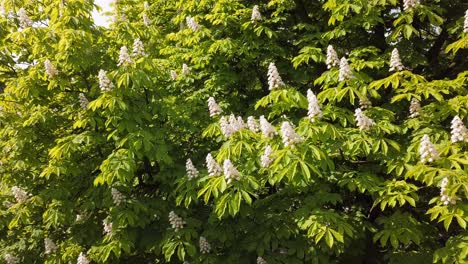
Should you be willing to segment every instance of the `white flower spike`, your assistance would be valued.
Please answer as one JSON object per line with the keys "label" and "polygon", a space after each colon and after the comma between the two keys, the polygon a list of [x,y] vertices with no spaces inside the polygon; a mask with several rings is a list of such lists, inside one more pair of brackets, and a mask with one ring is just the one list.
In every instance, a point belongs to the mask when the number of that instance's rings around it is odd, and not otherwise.
{"label": "white flower spike", "polygon": [[426,133],[422,138],[420,144],[419,152],[421,161],[423,163],[431,163],[440,158],[438,153],[434,145],[430,140],[429,136]]}
{"label": "white flower spike", "polygon": [[419,100],[415,99],[417,98],[412,98],[409,109],[410,114],[410,118],[414,118],[419,116],[421,111],[421,106]]}
{"label": "white flower spike", "polygon": [[191,180],[198,177],[199,176],[199,172],[193,164],[191,160],[192,159],[187,159],[186,164],[186,169],[187,177]]}
{"label": "white flower spike", "polygon": [[339,81],[343,81],[351,79],[353,76],[353,74],[348,63],[347,59],[344,57],[340,59],[339,77]]}
{"label": "white flower spike", "polygon": [[210,116],[211,117],[217,116],[218,115],[222,113],[222,110],[213,97],[209,97],[208,101],[208,105]]}
{"label": "white flower spike", "polygon": [[285,146],[286,147],[290,146],[292,147],[296,146],[294,145],[303,141],[295,131],[293,127],[290,122],[286,121],[285,120],[282,124],[281,129],[281,134],[283,143]]}
{"label": "white flower spike", "polygon": [[44,66],[46,73],[50,79],[54,78],[58,73],[58,71],[55,66],[51,63],[49,59],[46,59],[44,62]]}
{"label": "white flower spike", "polygon": [[366,116],[364,112],[359,108],[358,107],[355,111],[355,120],[359,129],[362,131],[364,131],[369,130],[371,126],[375,125],[375,122],[370,118]]}
{"label": "white flower spike", "polygon": [[208,254],[211,250],[211,246],[205,237],[201,236],[199,240],[200,253],[204,254]]}
{"label": "white flower spike", "polygon": [[273,152],[272,148],[268,145],[265,148],[264,153],[261,157],[261,164],[262,168],[266,168],[270,166],[274,159],[270,156],[274,153]]}
{"label": "white flower spike", "polygon": [[187,18],[186,16],[186,21],[188,28],[189,28],[194,32],[195,32],[199,31],[201,27],[200,26],[197,22],[193,17],[188,16]]}
{"label": "white flower spike", "polygon": [[389,70],[390,72],[395,71],[401,71],[405,68],[401,61],[401,60],[398,49],[394,48],[392,52],[390,62],[390,66]]}
{"label": "white flower spike", "polygon": [[249,116],[247,119],[247,125],[249,129],[250,130],[255,133],[259,132],[260,130],[260,126],[256,119],[253,116]]}
{"label": "white flower spike", "polygon": [[119,57],[117,66],[126,66],[133,63],[133,62],[128,52],[128,50],[126,46],[122,46],[119,53]]}
{"label": "white flower spike", "polygon": [[90,263],[86,255],[82,252],[80,252],[80,253],[77,260],[77,264],[88,264]]}
{"label": "white flower spike", "polygon": [[223,164],[223,172],[228,185],[229,184],[234,180],[240,180],[240,174],[229,159],[226,159]]}
{"label": "white flower spike", "polygon": [[206,164],[209,176],[219,176],[223,173],[223,169],[221,167],[216,161],[210,153],[206,156]]}
{"label": "white flower spike", "polygon": [[18,13],[18,20],[19,18],[20,27],[24,29],[25,28],[32,26],[33,22],[29,17],[26,12],[24,8],[21,8]]}
{"label": "white flower spike", "polygon": [[110,80],[107,75],[107,72],[101,69],[98,74],[99,84],[101,91],[106,92],[112,90],[114,86],[112,82]]}
{"label": "white flower spike", "polygon": [[409,10],[407,9],[413,8],[420,4],[420,1],[418,0],[403,0],[404,8],[404,10]]}
{"label": "white flower spike", "polygon": [[260,128],[262,132],[262,133],[265,137],[272,138],[276,135],[278,134],[274,127],[269,123],[263,115],[261,116],[260,117]]}
{"label": "white flower spike", "polygon": [[459,116],[455,116],[451,122],[451,140],[453,143],[462,142],[468,142],[468,130],[463,123],[463,122]]}
{"label": "white flower spike", "polygon": [[176,212],[172,211],[169,214],[169,221],[172,228],[177,232],[183,228],[186,223],[183,219],[176,214],[174,213]]}
{"label": "white flower spike", "polygon": [[329,69],[333,67],[339,66],[340,62],[337,53],[331,44],[327,47],[327,51],[326,60],[327,68]]}
{"label": "white flower spike", "polygon": [[313,93],[309,88],[307,92],[308,108],[308,116],[311,121],[314,122],[323,116],[319,103],[314,93]]}
{"label": "white flower spike", "polygon": [[268,76],[269,90],[275,90],[284,86],[284,82],[283,82],[281,77],[275,64],[276,63],[271,62],[269,65],[268,70]]}
{"label": "white flower spike", "polygon": [[145,50],[142,41],[138,38],[137,37],[134,41],[133,45],[133,49],[132,51],[133,57],[140,57],[145,56]]}
{"label": "white flower spike", "polygon": [[256,23],[261,21],[262,20],[262,16],[259,9],[258,5],[254,5],[253,10],[252,8],[251,21],[252,23]]}

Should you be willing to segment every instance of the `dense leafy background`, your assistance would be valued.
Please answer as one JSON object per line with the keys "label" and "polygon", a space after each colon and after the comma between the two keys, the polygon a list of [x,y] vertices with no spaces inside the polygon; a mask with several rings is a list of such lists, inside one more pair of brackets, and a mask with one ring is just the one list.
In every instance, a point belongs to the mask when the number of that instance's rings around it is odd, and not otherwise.
{"label": "dense leafy background", "polygon": [[[81,251],[97,263],[252,263],[260,256],[270,263],[466,263],[468,259],[468,234],[465,229],[468,218],[468,159],[466,142],[452,143],[450,139],[450,122],[456,114],[467,124],[468,108],[467,34],[463,32],[464,14],[468,6],[460,1],[423,0],[419,6],[404,11],[402,0],[281,0],[259,1],[211,0],[149,0],[147,9],[141,1],[119,0],[114,5],[116,18],[109,28],[95,26],[90,15],[95,6],[91,0],[2,1],[4,11],[0,19],[0,84],[2,88],[0,122],[1,167],[0,202],[0,255],[11,254],[20,258],[20,263],[74,263]],[[284,146],[279,135],[271,139],[243,128],[227,139],[220,131],[219,116],[210,118],[206,102],[211,95],[217,100],[226,115],[266,117],[279,131],[282,121],[289,120],[303,140],[293,148]],[[209,152],[221,163],[229,158],[241,173],[241,180],[227,184],[223,176],[208,177],[204,159]],[[340,57],[347,56],[355,76],[352,80],[338,82],[338,67],[327,69],[325,62],[327,45],[333,45]],[[372,106],[364,112],[377,123],[368,131],[359,131],[352,115],[363,97],[372,101]],[[146,56],[133,57],[134,64],[117,67],[119,51],[124,44],[130,50],[137,37],[144,43]],[[419,161],[420,138],[427,133],[442,157],[436,163],[424,164]],[[307,88],[317,94],[324,116],[313,123],[307,118]],[[286,86],[269,92],[267,73],[269,62],[275,63]],[[394,47],[399,49],[406,70],[388,73],[388,63]],[[440,198],[440,181],[449,178],[448,193],[459,198],[456,204],[444,205]],[[106,70],[115,87],[110,92],[101,92],[97,76],[100,69]],[[274,161],[268,169],[260,167],[260,157],[268,143],[274,150]],[[173,210],[187,222],[179,232],[172,229],[167,216]],[[188,180],[184,164],[189,157],[200,171],[200,178]],[[422,108],[419,118],[409,118],[409,103],[413,97],[421,100]],[[34,22],[32,27],[20,28],[17,13],[22,7]],[[31,194],[26,201],[17,202],[11,193],[14,185]],[[43,64],[47,58],[58,68],[58,76],[47,77]],[[49,238],[59,246],[54,254],[44,254],[44,238]],[[200,254],[199,236],[206,237],[211,246],[210,254]],[[253,5],[258,5],[264,19],[254,24],[250,21]],[[112,202],[112,187],[127,198],[121,205]],[[107,218],[113,222],[113,235],[104,235],[102,223]],[[202,27],[195,32],[186,26],[187,16],[193,17]],[[90,102],[85,110],[80,107],[79,93],[83,93]],[[181,74],[183,63],[190,67],[190,74]],[[170,79],[170,69],[178,72],[177,80]],[[145,26],[143,14],[150,18],[152,24]]]}

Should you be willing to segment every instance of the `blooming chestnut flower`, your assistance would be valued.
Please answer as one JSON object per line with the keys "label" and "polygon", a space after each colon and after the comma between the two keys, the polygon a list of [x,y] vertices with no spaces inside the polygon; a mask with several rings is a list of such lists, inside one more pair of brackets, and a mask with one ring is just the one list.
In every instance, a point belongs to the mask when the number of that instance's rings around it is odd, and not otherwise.
{"label": "blooming chestnut flower", "polygon": [[51,63],[49,59],[46,59],[44,62],[44,66],[47,76],[51,79],[57,75],[58,73],[58,71],[55,66]]}
{"label": "blooming chestnut flower", "polygon": [[170,72],[171,80],[175,81],[178,77],[178,73],[177,75],[176,71],[172,70]]}
{"label": "blooming chestnut flower", "polygon": [[240,174],[229,159],[226,159],[223,164],[223,172],[226,180],[229,185],[233,180],[240,180]]}
{"label": "blooming chestnut flower", "polygon": [[268,264],[266,260],[259,256],[258,258],[257,256],[257,264]]}
{"label": "blooming chestnut flower", "polygon": [[126,46],[122,46],[119,53],[119,57],[117,66],[126,66],[133,63],[133,62],[128,52],[128,50]]}
{"label": "blooming chestnut flower", "polygon": [[308,108],[308,115],[309,119],[313,122],[317,119],[321,118],[323,115],[317,99],[314,93],[313,93],[309,88],[307,92]]}
{"label": "blooming chestnut flower", "polygon": [[134,57],[136,57],[145,56],[145,50],[142,41],[138,38],[137,38],[134,40],[132,53]]}
{"label": "blooming chestnut flower", "polygon": [[261,164],[262,168],[266,168],[270,166],[274,159],[270,156],[273,154],[273,151],[269,144],[265,148],[264,153],[261,157]]}
{"label": "blooming chestnut flower", "polygon": [[186,21],[188,28],[189,28],[194,32],[199,31],[201,27],[200,26],[194,18],[190,16],[188,16],[187,18],[186,16]]}
{"label": "blooming chestnut flower", "polygon": [[13,195],[18,203],[24,202],[29,198],[30,194],[19,187],[17,186],[13,186],[11,190],[13,194]]}
{"label": "blooming chestnut flower", "polygon": [[359,102],[360,106],[361,109],[364,110],[369,108],[372,107],[372,104],[370,100],[366,97],[362,97]]}
{"label": "blooming chestnut flower", "polygon": [[99,86],[101,90],[101,91],[106,92],[112,90],[114,86],[112,82],[110,80],[107,75],[107,72],[101,69],[99,72],[98,76],[99,82]]}
{"label": "blooming chestnut flower", "polygon": [[462,32],[467,33],[468,33],[468,8],[465,13],[464,26],[464,31]]}
{"label": "blooming chestnut flower", "polygon": [[436,160],[440,158],[438,153],[434,145],[430,140],[429,136],[426,134],[422,137],[419,150],[421,162],[424,163],[431,163]]}
{"label": "blooming chestnut flower", "polygon": [[86,255],[87,254],[85,254],[82,252],[80,252],[80,253],[77,260],[77,264],[88,264],[90,263]]}
{"label": "blooming chestnut flower", "polygon": [[405,68],[401,61],[398,49],[396,48],[394,48],[392,52],[390,62],[390,66],[389,71],[400,71],[404,69]]}
{"label": "blooming chestnut flower", "polygon": [[112,198],[114,204],[118,206],[122,204],[126,201],[126,197],[118,190],[116,188],[112,188],[111,190],[111,194]]}
{"label": "blooming chestnut flower", "polygon": [[45,238],[44,241],[45,252],[44,252],[47,256],[47,254],[51,254],[57,251],[58,248],[56,244],[49,238]]}
{"label": "blooming chestnut flower", "polygon": [[347,60],[344,56],[340,61],[339,76],[339,81],[343,81],[347,80],[352,79],[353,75]]}
{"label": "blooming chestnut flower", "polygon": [[329,45],[327,48],[326,60],[327,68],[329,69],[333,67],[339,66],[340,61],[336,52],[332,45]]}
{"label": "blooming chestnut flower", "polygon": [[103,225],[103,230],[106,235],[111,236],[113,232],[113,224],[110,219],[111,218],[107,218],[105,219],[104,219],[102,223]]}
{"label": "blooming chestnut flower", "polygon": [[405,10],[416,7],[416,6],[420,4],[420,1],[418,0],[403,0],[404,7],[404,11]]}
{"label": "blooming chestnut flower", "polygon": [[20,27],[24,29],[25,28],[32,26],[33,22],[27,14],[25,9],[24,8],[20,8],[20,10],[18,12],[18,16]]}
{"label": "blooming chestnut flower", "polygon": [[414,118],[419,116],[421,111],[421,106],[419,100],[415,99],[417,98],[412,98],[409,109],[410,114],[410,118]]}
{"label": "blooming chestnut flower", "polygon": [[142,16],[143,22],[146,27],[150,26],[152,22],[151,20],[145,12]]}
{"label": "blooming chestnut flower", "polygon": [[187,64],[184,63],[182,66],[182,73],[183,75],[187,75],[190,74],[190,69]]}
{"label": "blooming chestnut flower", "polygon": [[204,254],[208,254],[211,250],[211,246],[205,237],[201,236],[199,240],[200,253]]}
{"label": "blooming chestnut flower", "polygon": [[262,134],[266,137],[271,138],[278,134],[274,127],[268,122],[266,118],[262,115],[261,117],[260,115],[260,128],[262,132]]}
{"label": "blooming chestnut flower", "polygon": [[283,86],[284,86],[284,82],[282,80],[281,76],[280,76],[276,66],[275,63],[271,62],[269,65],[268,70],[268,76],[269,90],[275,90]]}
{"label": "blooming chestnut flower", "polygon": [[451,122],[451,140],[453,143],[460,142],[468,142],[468,130],[463,123],[463,122],[458,115],[456,116],[455,116]]}
{"label": "blooming chestnut flower", "polygon": [[208,171],[209,176],[219,176],[223,173],[223,169],[221,167],[216,161],[210,153],[206,155],[206,164]]}
{"label": "blooming chestnut flower", "polygon": [[19,259],[19,258],[9,253],[8,253],[4,255],[4,259],[7,264],[18,264],[20,260]]}
{"label": "blooming chestnut flower", "polygon": [[82,109],[86,109],[88,104],[89,104],[89,102],[85,95],[83,93],[79,93],[79,100],[80,106]]}
{"label": "blooming chestnut flower", "polygon": [[450,197],[447,193],[447,189],[446,187],[449,181],[447,177],[446,177],[442,179],[440,189],[440,195],[442,203],[445,205],[454,204],[452,205],[456,204],[457,198],[458,197]]}
{"label": "blooming chestnut flower", "polygon": [[195,166],[193,164],[191,160],[192,159],[187,159],[186,164],[186,170],[187,176],[190,180],[198,177],[199,173]]}
{"label": "blooming chestnut flower", "polygon": [[183,228],[186,223],[183,219],[176,214],[174,213],[176,212],[172,211],[169,214],[169,221],[172,228],[177,232]]}
{"label": "blooming chestnut flower", "polygon": [[218,115],[222,113],[222,110],[213,97],[209,97],[208,101],[208,105],[210,116],[211,117]]}
{"label": "blooming chestnut flower", "polygon": [[289,121],[284,121],[282,124],[281,129],[281,133],[283,144],[287,147],[289,146],[294,147],[296,143],[299,143],[303,141],[295,131],[293,127]]}
{"label": "blooming chestnut flower", "polygon": [[253,9],[252,10],[251,19],[252,23],[256,23],[261,21],[262,20],[262,16],[259,10],[259,9],[258,5],[254,5]]}
{"label": "blooming chestnut flower", "polygon": [[249,129],[250,130],[255,133],[259,132],[260,130],[260,126],[259,124],[253,116],[249,116],[247,119],[247,125]]}
{"label": "blooming chestnut flower", "polygon": [[369,130],[371,126],[375,125],[375,122],[370,118],[366,116],[364,112],[359,108],[358,107],[355,111],[355,118],[358,128],[362,131]]}

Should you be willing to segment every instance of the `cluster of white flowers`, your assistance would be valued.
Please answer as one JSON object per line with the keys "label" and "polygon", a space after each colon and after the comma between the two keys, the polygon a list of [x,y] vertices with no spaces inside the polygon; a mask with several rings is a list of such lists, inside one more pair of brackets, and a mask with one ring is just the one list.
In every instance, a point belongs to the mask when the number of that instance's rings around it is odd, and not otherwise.
{"label": "cluster of white flowers", "polygon": [[351,79],[353,76],[353,74],[348,63],[347,59],[344,57],[342,57],[340,61],[339,74],[339,81],[342,81]]}
{"label": "cluster of white flowers", "polygon": [[391,54],[390,65],[389,71],[400,71],[404,69],[405,68],[401,61],[401,60],[398,49],[396,48],[394,48]]}
{"label": "cluster of white flowers", "polygon": [[223,172],[222,168],[221,167],[216,161],[210,153],[206,156],[206,164],[209,176],[220,176]]}
{"label": "cluster of white flowers", "polygon": [[24,8],[21,8],[18,13],[18,17],[21,29],[22,28],[26,28],[32,26],[33,22],[29,17],[26,12]]}
{"label": "cluster of white flowers", "polygon": [[359,102],[360,106],[360,107],[362,110],[367,109],[373,106],[372,105],[372,104],[370,100],[366,97],[362,97]]}
{"label": "cluster of white flowers", "polygon": [[187,176],[190,180],[198,177],[199,173],[199,172],[194,165],[191,160],[192,159],[187,159],[186,164],[186,170]]}
{"label": "cluster of white flowers", "polygon": [[114,86],[112,82],[110,80],[107,75],[107,72],[101,69],[99,72],[98,76],[99,82],[99,86],[101,90],[102,91],[106,92],[112,90]]}
{"label": "cluster of white flowers", "polygon": [[45,254],[51,254],[57,251],[58,248],[56,244],[49,238],[45,238],[44,240]]}
{"label": "cluster of white flowers", "polygon": [[419,149],[420,157],[422,163],[430,163],[438,159],[439,159],[439,155],[433,143],[431,143],[429,136],[425,133],[421,140]]}
{"label": "cluster of white flowers", "polygon": [[262,16],[259,10],[259,9],[258,5],[254,5],[253,9],[252,10],[251,19],[252,23],[260,22],[262,20]]}
{"label": "cluster of white flowers", "polygon": [[126,198],[122,193],[115,188],[113,188],[111,189],[111,193],[112,199],[114,204],[119,206],[125,202]]}
{"label": "cluster of white flowers", "polygon": [[126,46],[122,46],[119,53],[118,63],[117,66],[125,66],[129,64],[132,64],[133,62],[128,52],[128,48]]}
{"label": "cluster of white flowers", "polygon": [[11,254],[8,253],[4,255],[4,259],[6,263],[7,264],[15,264],[19,263],[19,258]]}
{"label": "cluster of white flowers", "polygon": [[271,138],[278,134],[274,127],[268,122],[266,118],[262,115],[261,117],[260,115],[260,128],[264,136],[267,137]]}
{"label": "cluster of white flowers", "polygon": [[139,38],[136,38],[134,41],[133,45],[132,54],[134,57],[145,56],[145,51],[144,46],[142,42]]}
{"label": "cluster of white flowers", "polygon": [[261,257],[258,257],[257,260],[257,264],[268,264],[266,260]]}
{"label": "cluster of white flowers", "polygon": [[326,60],[327,68],[329,69],[333,67],[339,66],[340,62],[337,53],[331,44],[327,48]]}
{"label": "cluster of white flowers", "polygon": [[47,74],[49,78],[51,78],[55,77],[58,73],[58,71],[55,66],[51,63],[49,59],[46,59],[44,62],[44,66],[46,73]]}
{"label": "cluster of white flowers", "polygon": [[234,180],[240,180],[240,174],[229,159],[225,159],[223,165],[223,172],[226,180],[228,184],[232,182]]}
{"label": "cluster of white flowers", "polygon": [[108,218],[107,218],[105,219],[104,219],[102,223],[103,225],[103,230],[106,235],[111,236],[113,232],[113,225],[112,221]]}
{"label": "cluster of white flowers", "polygon": [[452,204],[456,204],[457,197],[451,197],[445,192],[447,191],[446,187],[448,183],[448,178],[446,177],[442,179],[440,189],[440,193],[441,201],[442,201],[444,205]]}
{"label": "cluster of white flowers", "polygon": [[319,105],[319,103],[314,93],[313,93],[309,88],[307,92],[308,108],[308,115],[309,119],[313,122],[315,122],[316,119],[321,118],[323,114]]}
{"label": "cluster of white flowers", "polygon": [[186,223],[183,219],[176,214],[174,213],[176,212],[172,211],[169,214],[169,221],[171,226],[176,232],[183,228]]}
{"label": "cluster of white flowers", "polygon": [[415,99],[417,98],[412,98],[409,109],[410,114],[410,118],[414,118],[420,115],[421,107],[419,100]]}
{"label": "cluster of white flowers", "polygon": [[420,1],[418,0],[403,0],[404,7],[404,11],[405,10],[416,7],[416,6],[420,4]]}
{"label": "cluster of white flowers", "polygon": [[253,116],[249,116],[247,119],[247,125],[249,129],[250,130],[255,133],[259,132],[260,130],[260,126],[256,119]]}
{"label": "cluster of white flowers", "polygon": [[184,63],[182,66],[182,73],[183,75],[187,75],[190,74],[190,69],[187,64]]}
{"label": "cluster of white flowers", "polygon": [[146,0],[143,4],[144,4],[144,9],[147,10],[149,9],[149,4]]}
{"label": "cluster of white flowers", "polygon": [[142,16],[143,22],[146,27],[150,26],[152,22],[151,20],[145,12]]}
{"label": "cluster of white flowers", "polygon": [[274,90],[279,88],[282,86],[284,86],[284,82],[283,82],[281,77],[275,64],[275,63],[272,62],[269,64],[267,76],[268,75],[269,90]]}
{"label": "cluster of white flowers", "polygon": [[211,117],[221,114],[222,110],[213,97],[209,97],[208,102],[208,106],[210,114],[210,118]]}
{"label": "cluster of white flowers", "polygon": [[87,254],[85,254],[82,252],[81,251],[77,259],[77,264],[88,264],[90,263],[86,255]]}
{"label": "cluster of white flowers", "polygon": [[199,240],[200,253],[204,254],[208,254],[211,250],[211,246],[205,237],[201,236]]}
{"label": "cluster of white flowers", "polygon": [[465,13],[464,28],[464,33],[468,33],[468,8]]}
{"label": "cluster of white flowers", "polygon": [[270,166],[271,162],[273,162],[274,159],[270,156],[273,154],[273,151],[269,144],[265,148],[264,153],[261,157],[260,159],[261,161],[261,166],[264,168],[266,168]]}
{"label": "cluster of white flowers", "polygon": [[232,113],[227,120],[224,116],[220,118],[220,128],[224,136],[229,137],[236,132],[241,129],[245,128],[245,124],[242,118],[243,117],[238,116],[237,119]]}
{"label": "cluster of white flowers", "polygon": [[15,186],[11,188],[11,190],[17,202],[23,202],[27,200],[30,195],[30,194],[25,191],[19,187]]}
{"label": "cluster of white flowers", "polygon": [[457,116],[459,115],[455,116],[451,122],[451,140],[453,143],[460,142],[464,142],[462,141],[468,142],[468,130],[463,123],[463,122],[459,116]]}
{"label": "cluster of white flowers", "polygon": [[177,75],[176,71],[172,70],[171,69],[170,74],[171,80],[175,81],[178,77],[178,73]]}
{"label": "cluster of white flowers", "polygon": [[375,123],[371,118],[367,117],[363,111],[359,108],[356,108],[354,116],[355,116],[355,120],[359,129],[362,131],[370,129],[371,126],[375,125]]}
{"label": "cluster of white flowers", "polygon": [[293,147],[296,143],[300,143],[302,140],[299,136],[295,131],[292,125],[289,121],[285,121],[282,123],[281,130],[281,134],[283,143],[285,146],[286,147],[290,146]]}
{"label": "cluster of white flowers", "polygon": [[188,16],[187,18],[186,16],[186,21],[188,28],[189,28],[193,31],[195,32],[199,30],[200,30],[201,27],[200,26],[197,22],[193,17]]}
{"label": "cluster of white flowers", "polygon": [[82,109],[86,109],[88,104],[89,104],[89,102],[85,95],[83,93],[79,93],[79,102]]}

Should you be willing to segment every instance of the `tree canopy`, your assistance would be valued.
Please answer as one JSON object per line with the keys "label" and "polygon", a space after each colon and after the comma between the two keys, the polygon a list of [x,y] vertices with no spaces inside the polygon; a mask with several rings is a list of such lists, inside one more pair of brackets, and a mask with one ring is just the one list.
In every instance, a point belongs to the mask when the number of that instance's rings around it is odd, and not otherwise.
{"label": "tree canopy", "polygon": [[2,263],[274,263],[468,263],[468,130],[466,126],[468,118],[468,5],[460,1],[422,0],[281,0],[259,1],[221,0],[115,0],[110,27],[95,26],[91,13],[97,7],[92,0],[2,0],[0,23],[0,254]]}

